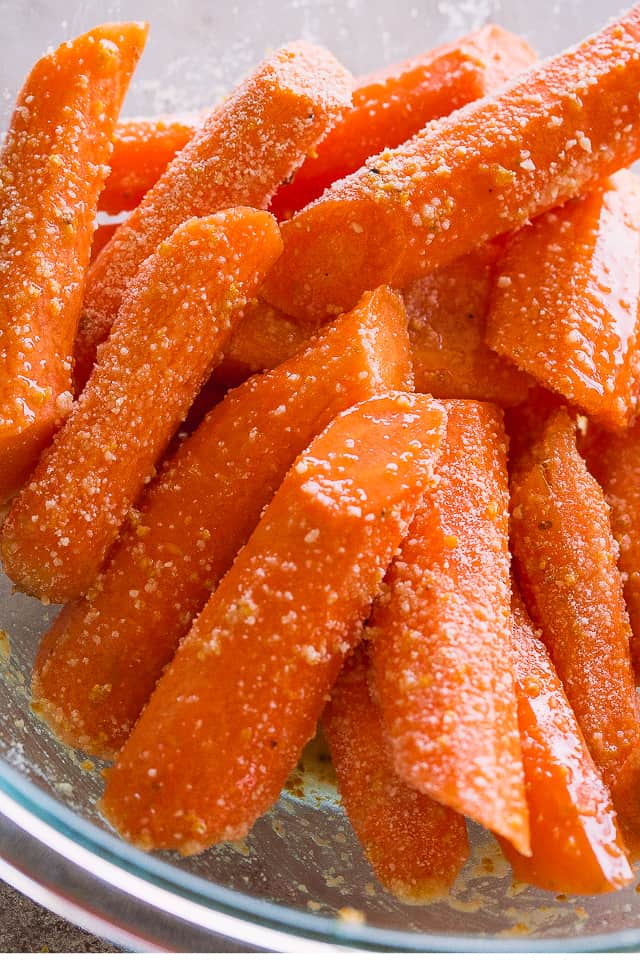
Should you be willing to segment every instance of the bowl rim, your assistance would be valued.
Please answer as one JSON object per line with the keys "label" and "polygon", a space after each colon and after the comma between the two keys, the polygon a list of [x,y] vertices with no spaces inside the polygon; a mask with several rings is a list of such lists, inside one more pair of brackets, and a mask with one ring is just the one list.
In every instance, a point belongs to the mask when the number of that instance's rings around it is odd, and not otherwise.
{"label": "bowl rim", "polygon": [[[131,846],[113,834],[89,822],[41,789],[4,761],[0,760],[0,809],[5,819],[38,841],[42,848],[55,852],[75,869],[146,905],[202,931],[254,946],[279,951],[306,949],[322,950],[323,945],[346,948],[431,952],[585,952],[635,949],[640,943],[640,927],[605,934],[547,938],[467,936],[405,932],[318,915],[232,890],[190,873]],[[144,944],[158,950],[159,943],[146,942],[137,930],[113,917],[110,926],[85,909],[58,889],[55,903],[46,904],[99,934],[122,940],[137,950]],[[0,828],[0,873],[16,886],[20,886],[19,875],[32,878],[27,894],[46,901],[46,887],[38,884],[38,864],[25,848],[24,862],[10,862],[5,858]]]}

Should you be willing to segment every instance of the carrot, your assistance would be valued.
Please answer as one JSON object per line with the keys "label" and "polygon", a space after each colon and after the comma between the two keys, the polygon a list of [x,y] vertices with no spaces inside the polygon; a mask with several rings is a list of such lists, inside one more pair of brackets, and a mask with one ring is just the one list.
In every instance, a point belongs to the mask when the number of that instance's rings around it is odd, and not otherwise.
{"label": "carrot", "polygon": [[62,740],[96,754],[111,755],[123,744],[181,638],[249,536],[295,458],[338,412],[382,390],[407,386],[411,377],[406,321],[400,298],[384,288],[365,296],[357,309],[324,329],[305,351],[266,376],[254,378],[233,392],[209,414],[195,434],[185,441],[152,487],[110,556],[109,564],[88,597],[67,606],[44,639],[36,661],[33,687],[39,711]]}
{"label": "carrot", "polygon": [[624,429],[635,414],[640,376],[640,182],[628,171],[621,171],[587,195],[541,217],[512,236],[499,267],[487,324],[487,345],[610,429]]}
{"label": "carrot", "polygon": [[282,48],[270,57],[219,107],[213,111],[108,244],[88,271],[83,310],[76,346],[76,381],[82,387],[89,374],[98,344],[106,338],[125,291],[143,261],[186,217],[206,215],[237,204],[266,209],[278,184],[288,177],[315,143],[320,140],[350,101],[351,78],[328,52],[303,42]]}
{"label": "carrot", "polygon": [[364,649],[360,647],[342,670],[323,715],[323,727],[328,741],[344,807],[377,877],[395,896],[410,902],[423,902],[437,895],[446,894],[469,855],[469,847],[465,821],[462,816],[407,786],[395,773],[391,751],[385,737],[379,710],[374,703],[368,689],[368,662]]}
{"label": "carrot", "polygon": [[6,573],[25,591],[59,602],[75,598],[91,586],[122,523],[218,356],[230,330],[233,311],[254,293],[282,249],[278,228],[270,214],[238,208],[206,218],[187,221],[145,262],[124,301],[111,337],[104,346],[92,377],[74,411],[39,464],[30,483],[15,500],[3,529],[2,549]]}
{"label": "carrot", "polygon": [[363,168],[340,181],[283,226],[284,253],[262,292],[269,301],[291,315],[320,319],[326,314],[350,308],[362,291],[386,282],[398,288],[465,254],[478,245],[595,186],[600,180],[640,157],[640,118],[637,108],[637,93],[640,88],[640,9],[638,5],[580,45],[536,67],[501,90],[432,123],[406,144],[370,159]]}
{"label": "carrot", "polygon": [[524,400],[533,382],[510,363],[498,356],[484,344],[484,336],[491,289],[493,265],[499,253],[498,245],[487,244],[463,258],[410,284],[403,293],[408,316],[415,376],[416,390],[445,399],[462,398],[493,402],[505,407],[516,405]]}
{"label": "carrot", "polygon": [[611,792],[614,805],[618,816],[621,832],[629,851],[630,858],[636,865],[640,857],[640,743],[637,743],[622,765],[611,784]]}
{"label": "carrot", "polygon": [[516,406],[505,410],[505,426],[509,440],[509,463],[514,463],[534,445],[541,437],[544,432],[549,417],[564,406],[562,398],[538,385],[534,385],[530,390],[525,400]]}
{"label": "carrot", "polygon": [[357,170],[368,158],[384,149],[398,146],[434,119],[444,116],[497,88],[533,63],[536,55],[525,41],[496,25],[488,25],[448,45],[442,46],[406,61],[361,78],[353,91],[353,108],[346,112],[316,150],[311,153],[289,183],[282,186],[272,201],[271,211],[280,219],[286,218],[317,197],[333,182]]}
{"label": "carrot", "polygon": [[373,681],[398,774],[408,785],[510,839],[525,856],[529,853],[528,825],[513,679],[509,620],[510,584],[508,538],[508,490],[505,437],[500,413],[493,406],[469,401],[446,401],[447,435],[437,466],[438,485],[427,494],[386,580],[387,594],[374,606],[370,622]]}
{"label": "carrot", "polygon": [[37,61],[20,92],[0,158],[0,273],[2,292],[0,307],[0,505],[20,487],[55,431],[69,413],[71,405],[71,354],[80,312],[85,271],[89,258],[98,195],[105,178],[113,130],[124,95],[146,40],[147,26],[139,23],[105,24],[66,43]]}
{"label": "carrot", "polygon": [[576,447],[575,423],[563,408],[550,417],[539,441],[513,464],[511,487],[511,529],[512,547],[525,602],[546,644],[595,761],[609,785],[637,741],[640,730],[638,707],[629,652],[630,627],[623,597],[621,577],[616,566],[617,548],[610,529],[608,510],[602,491],[590,474]]}
{"label": "carrot", "polygon": [[183,149],[195,133],[200,122],[200,117],[193,115],[172,115],[123,119],[116,126],[113,138],[113,151],[109,163],[110,171],[99,199],[99,209],[113,215],[134,209],[141,201],[145,194],[157,181],[178,152]]}
{"label": "carrot", "polygon": [[328,696],[391,559],[432,476],[433,464],[445,423],[444,410],[434,400],[405,393],[387,393],[359,404],[337,417],[296,461],[248,542],[179,647],[109,775],[101,810],[126,839],[146,848],[175,848],[185,854],[199,851],[217,841],[241,838],[277,797],[304,744],[310,739]]}
{"label": "carrot", "polygon": [[96,226],[92,237],[90,257],[90,262],[93,262],[102,249],[109,241],[118,227],[118,223],[101,223]]}
{"label": "carrot", "polygon": [[592,895],[619,889],[632,881],[633,874],[619,836],[611,798],[590,755],[576,719],[544,645],[538,638],[520,597],[516,591],[512,604],[512,631],[518,713],[530,824],[532,857],[523,857],[506,841],[500,841],[517,880],[550,890],[577,895]]}

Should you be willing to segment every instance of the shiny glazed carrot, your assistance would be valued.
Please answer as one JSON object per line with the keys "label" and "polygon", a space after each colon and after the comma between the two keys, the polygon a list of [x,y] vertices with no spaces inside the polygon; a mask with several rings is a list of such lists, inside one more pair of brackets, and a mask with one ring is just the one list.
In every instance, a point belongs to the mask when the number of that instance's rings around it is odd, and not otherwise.
{"label": "shiny glazed carrot", "polygon": [[408,784],[509,839],[524,855],[529,853],[528,824],[512,668],[510,629],[510,561],[508,545],[508,484],[506,464],[506,441],[500,413],[494,406],[468,401],[443,401],[447,414],[447,435],[436,467],[438,483],[427,495],[388,574],[384,596],[375,603],[370,620],[373,683],[391,745],[396,772]]}
{"label": "shiny glazed carrot", "polygon": [[344,807],[376,876],[396,897],[411,902],[424,902],[437,895],[447,893],[470,853],[465,820],[461,815],[407,786],[395,773],[391,751],[385,736],[379,711],[371,697],[368,685],[368,663],[364,648],[360,647],[343,668],[323,715],[323,726],[330,749]]}
{"label": "shiny glazed carrot", "polygon": [[538,637],[520,597],[515,593],[512,604],[512,631],[517,701],[530,828],[532,857],[523,857],[505,840],[501,844],[518,881],[572,895],[594,895],[618,889],[632,882],[633,876],[618,830],[611,797],[589,753],[582,733],[544,645]]}
{"label": "shiny glazed carrot", "polygon": [[621,577],[616,565],[617,546],[611,532],[607,505],[601,490],[576,449],[576,425],[564,407],[550,417],[540,440],[513,464],[511,483],[511,540],[519,581],[527,607],[541,633],[577,718],[592,756],[609,785],[636,743],[640,732],[640,717],[629,651],[630,625],[624,603]]}
{"label": "shiny glazed carrot", "polygon": [[58,602],[73,599],[91,586],[121,525],[217,358],[230,332],[233,312],[254,294],[281,250],[279,230],[270,214],[239,207],[205,218],[186,221],[148,258],[128,292],[109,341],[105,344],[89,383],[72,414],[39,463],[31,481],[14,502],[3,529],[2,550],[6,572],[23,590]]}
{"label": "shiny glazed carrot", "polygon": [[301,353],[272,372],[245,383],[216,406],[165,467],[111,553],[108,565],[87,598],[68,604],[45,637],[36,661],[33,688],[39,712],[61,739],[90,753],[110,756],[122,746],[183,635],[245,543],[297,455],[342,410],[378,392],[410,385],[411,371],[405,314],[399,297],[385,288],[364,296],[358,308],[329,325]]}
{"label": "shiny glazed carrot", "polygon": [[326,314],[350,308],[363,290],[386,282],[398,288],[469,252],[472,248],[595,186],[600,180],[640,157],[640,119],[637,108],[637,93],[640,88],[640,5],[635,6],[582,44],[538,66],[495,93],[434,122],[402,146],[370,158],[365,166],[336,184],[282,227],[285,251],[263,291],[267,299],[291,315],[320,319]]}
{"label": "shiny glazed carrot", "polygon": [[508,361],[503,359],[487,347],[484,341],[486,320],[491,292],[493,265],[501,250],[496,244],[487,244],[468,255],[410,284],[403,292],[409,322],[416,390],[444,399],[458,398],[492,402],[504,407],[516,405],[524,400],[533,382]]}
{"label": "shiny glazed carrot", "polygon": [[350,101],[351,77],[327,51],[303,42],[284,47],[269,57],[222,105],[213,111],[107,245],[89,270],[76,349],[76,377],[79,387],[85,383],[95,358],[96,347],[108,334],[125,291],[143,261],[185,218],[204,215],[239,204],[265,209],[278,185],[289,176],[316,142],[322,138]]}
{"label": "shiny glazed carrot", "polygon": [[611,430],[625,428],[636,413],[640,372],[640,182],[630,171],[621,171],[587,195],[541,217],[519,231],[510,240],[499,268],[487,324],[487,344],[493,349]]}
{"label": "shiny glazed carrot", "polygon": [[145,848],[174,848],[190,854],[219,841],[241,838],[277,797],[304,744],[310,739],[335,681],[390,562],[433,475],[433,465],[445,424],[445,413],[437,401],[404,393],[389,393],[361,403],[337,417],[296,461],[248,542],[179,647],[109,775],[101,810],[124,837]]}
{"label": "shiny glazed carrot", "polygon": [[110,170],[103,190],[99,198],[99,209],[113,215],[134,209],[141,201],[145,194],[157,181],[178,152],[184,148],[196,131],[202,119],[196,115],[171,115],[167,116],[141,117],[122,119],[116,126],[113,138],[113,150],[109,163]]}
{"label": "shiny glazed carrot", "polygon": [[489,93],[531,65],[536,59],[535,54],[525,41],[496,25],[488,25],[448,45],[442,46],[406,61],[361,78],[353,90],[353,105],[297,171],[292,181],[282,186],[274,198],[271,209],[279,219],[285,219],[316,198],[333,182],[357,170],[368,158],[386,148],[396,147],[415,134],[429,122]]}
{"label": "shiny glazed carrot", "polygon": [[0,285],[3,289],[0,304],[0,505],[19,488],[71,408],[72,349],[80,312],[85,272],[88,263],[98,196],[106,175],[112,135],[118,112],[146,40],[147,26],[139,23],[105,24],[61,45],[36,63],[21,90],[0,157]]}

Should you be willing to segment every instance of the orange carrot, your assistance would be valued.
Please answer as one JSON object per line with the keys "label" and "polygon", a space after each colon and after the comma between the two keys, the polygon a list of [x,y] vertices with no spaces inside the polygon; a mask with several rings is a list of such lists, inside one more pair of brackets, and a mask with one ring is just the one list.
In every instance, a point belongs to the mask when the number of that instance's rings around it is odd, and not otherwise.
{"label": "orange carrot", "polygon": [[509,463],[515,462],[533,446],[541,437],[544,432],[549,416],[564,406],[562,398],[540,386],[534,385],[523,402],[514,407],[505,410],[505,426],[509,440]]}
{"label": "orange carrot", "polygon": [[551,211],[512,236],[500,266],[487,325],[487,342],[490,347],[611,429],[623,429],[635,414],[640,376],[640,182],[628,171],[621,171],[583,198],[571,201],[558,211]]}
{"label": "orange carrot", "polygon": [[323,726],[328,741],[344,807],[377,877],[396,896],[406,901],[419,902],[447,892],[470,853],[464,817],[405,785],[394,771],[392,755],[383,730],[380,714],[369,693],[367,657],[362,646],[343,668],[323,715]]}
{"label": "orange carrot", "polygon": [[434,400],[405,393],[388,393],[363,402],[338,416],[298,459],[264,513],[258,526],[177,651],[110,773],[102,810],[124,837],[141,846],[196,852],[218,841],[241,838],[276,799],[304,744],[310,739],[334,683],[390,561],[430,480],[445,422],[444,409]]}
{"label": "orange carrot", "polygon": [[98,195],[105,178],[114,126],[132,74],[146,41],[147,26],[139,23],[106,24],[61,45],[36,63],[22,88],[0,156],[0,273],[2,292],[0,307],[0,505],[19,488],[71,407],[71,354],[80,312],[85,271],[89,259]]}
{"label": "orange carrot", "polygon": [[91,586],[122,523],[217,358],[230,331],[233,311],[254,293],[282,249],[278,228],[270,214],[238,208],[206,218],[187,221],[145,262],[124,301],[111,337],[102,349],[91,380],[71,416],[39,464],[30,483],[15,500],[4,526],[2,547],[6,573],[25,591],[57,601],[73,599]]}
{"label": "orange carrot", "polygon": [[621,577],[616,566],[617,548],[609,523],[608,510],[602,491],[590,474],[576,447],[575,424],[564,408],[550,417],[540,440],[513,464],[511,526],[512,548],[524,597],[535,624],[540,630],[581,727],[589,750],[609,784],[638,740],[640,720],[629,651],[630,628],[623,597]]}
{"label": "orange carrot", "polygon": [[115,232],[119,225],[118,223],[103,223],[96,226],[93,234],[91,246],[90,261],[93,262],[102,249],[109,241]]}
{"label": "orange carrot", "polygon": [[636,98],[640,85],[640,4],[579,46],[534,68],[505,88],[432,123],[406,144],[367,160],[367,165],[335,185],[283,226],[284,253],[263,291],[267,299],[291,315],[318,319],[351,307],[362,291],[386,282],[399,288],[466,253],[478,245],[595,186],[603,178],[640,157],[640,119]]}
{"label": "orange carrot", "polygon": [[467,401],[445,401],[448,433],[437,465],[438,485],[427,494],[386,580],[387,591],[374,607],[370,622],[373,682],[391,744],[396,772],[407,784],[506,837],[526,856],[529,852],[528,825],[512,669],[510,630],[510,560],[508,546],[508,490],[505,437],[500,413],[490,405]]}
{"label": "orange carrot", "polygon": [[327,51],[301,42],[284,47],[267,59],[221,106],[214,110],[103,250],[88,272],[84,303],[76,347],[76,381],[81,387],[89,374],[98,344],[107,337],[124,293],[143,260],[187,217],[205,215],[238,204],[266,209],[277,186],[293,172],[308,151],[325,134],[350,100],[351,78]]}
{"label": "orange carrot", "polygon": [[384,288],[365,296],[357,309],[324,329],[305,351],[271,373],[251,380],[230,394],[209,415],[166,466],[112,552],[107,567],[88,596],[67,606],[46,636],[36,659],[33,687],[39,710],[60,738],[93,754],[111,755],[121,747],[183,635],[251,533],[296,456],[343,409],[382,390],[407,387],[411,377],[405,314],[398,296]]}
{"label": "orange carrot", "polygon": [[617,813],[622,835],[629,850],[630,859],[637,864],[640,859],[640,743],[637,743],[622,765],[611,784],[611,792],[614,805]]}
{"label": "orange carrot", "polygon": [[132,210],[139,204],[146,193],[157,181],[178,152],[183,149],[195,133],[201,120],[197,115],[173,115],[123,119],[116,126],[113,138],[113,150],[109,163],[110,171],[99,199],[99,209],[112,215]]}
{"label": "orange carrot", "polygon": [[353,106],[305,161],[290,183],[283,185],[274,198],[271,209],[280,220],[286,218],[317,197],[333,182],[357,170],[368,158],[384,149],[398,146],[435,118],[442,117],[497,88],[536,61],[535,54],[525,41],[498,26],[488,25],[449,45],[442,46],[400,64],[388,67],[360,79],[353,92]]}
{"label": "orange carrot", "polygon": [[538,638],[520,597],[516,593],[512,605],[512,630],[518,712],[530,823],[532,857],[523,857],[506,841],[500,841],[517,880],[550,890],[577,895],[592,895],[619,889],[632,881],[633,874],[619,836],[611,798],[590,755],[576,719],[544,645]]}
{"label": "orange carrot", "polygon": [[516,405],[524,400],[533,381],[487,347],[484,342],[485,326],[490,297],[493,265],[500,251],[496,244],[487,244],[463,258],[411,284],[403,293],[408,317],[414,367],[416,390],[444,399],[462,398],[493,402],[505,407]]}

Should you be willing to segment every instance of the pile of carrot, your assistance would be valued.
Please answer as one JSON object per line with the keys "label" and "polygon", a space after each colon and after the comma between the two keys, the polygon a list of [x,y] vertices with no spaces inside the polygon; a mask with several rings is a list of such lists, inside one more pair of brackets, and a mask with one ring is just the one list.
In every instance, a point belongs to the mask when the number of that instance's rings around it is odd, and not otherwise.
{"label": "pile of carrot", "polygon": [[[0,492],[3,568],[19,589],[63,607],[39,646],[33,670],[33,708],[59,739],[111,762],[101,811],[121,835],[139,847],[193,853],[245,835],[274,802],[319,723],[326,733],[346,813],[377,878],[398,897],[417,902],[448,891],[468,857],[467,817],[494,832],[517,880],[566,894],[601,894],[629,885],[640,850],[640,383],[640,183],[628,168],[640,155],[640,5],[576,47],[542,63],[523,39],[495,26],[356,80],[327,50],[294,42],[270,54],[226,99],[198,115],[118,119],[121,104],[146,39],[144,23],[105,24],[38,60],[24,85],[0,156]],[[101,222],[102,213],[122,215],[117,225]]]}

